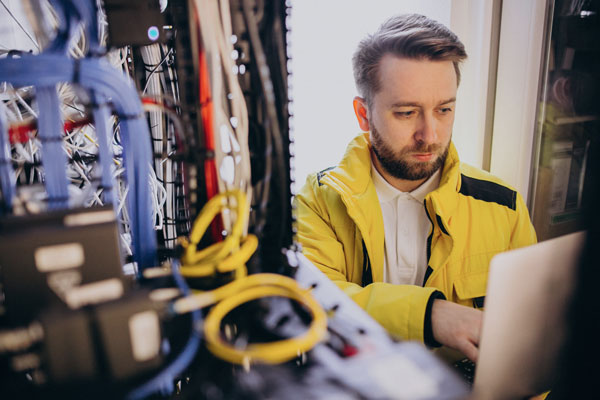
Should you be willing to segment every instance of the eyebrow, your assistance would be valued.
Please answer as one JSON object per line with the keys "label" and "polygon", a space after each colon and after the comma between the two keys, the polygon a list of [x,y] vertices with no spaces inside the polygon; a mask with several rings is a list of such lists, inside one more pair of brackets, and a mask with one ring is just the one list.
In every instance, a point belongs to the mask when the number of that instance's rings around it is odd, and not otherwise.
{"label": "eyebrow", "polygon": [[[399,102],[392,104],[391,108],[406,107],[421,107],[421,103],[411,102]],[[452,98],[445,100],[444,100],[437,104],[437,106],[440,106],[455,102],[456,101],[456,97],[452,97]]]}

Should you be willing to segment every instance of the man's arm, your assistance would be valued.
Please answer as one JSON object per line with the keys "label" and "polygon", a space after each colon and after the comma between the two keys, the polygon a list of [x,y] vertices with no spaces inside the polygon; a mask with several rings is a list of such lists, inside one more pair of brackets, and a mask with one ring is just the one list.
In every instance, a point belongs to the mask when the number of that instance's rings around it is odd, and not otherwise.
{"label": "man's arm", "polygon": [[[483,313],[479,310],[442,300],[434,300],[431,315],[432,333],[435,340],[444,345],[459,351],[465,355],[473,361],[477,361],[478,353],[478,348],[481,332]],[[510,244],[508,250],[528,246],[537,243],[536,233],[530,220],[528,210],[522,197],[517,193],[516,209],[517,213],[511,234]]]}
{"label": "man's arm", "polygon": [[474,362],[476,362],[478,357],[478,350],[483,317],[483,312],[474,308],[464,306],[445,300],[436,299],[433,303],[431,317],[433,336],[436,341],[446,346],[459,351]]}

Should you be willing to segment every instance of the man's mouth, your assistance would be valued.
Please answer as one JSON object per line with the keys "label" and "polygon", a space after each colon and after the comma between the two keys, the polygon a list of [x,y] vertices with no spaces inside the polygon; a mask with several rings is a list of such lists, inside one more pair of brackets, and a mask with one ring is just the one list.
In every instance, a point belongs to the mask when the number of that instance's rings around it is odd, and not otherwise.
{"label": "man's mouth", "polygon": [[434,158],[434,153],[414,153],[413,152],[412,157],[421,162],[425,162],[430,161]]}

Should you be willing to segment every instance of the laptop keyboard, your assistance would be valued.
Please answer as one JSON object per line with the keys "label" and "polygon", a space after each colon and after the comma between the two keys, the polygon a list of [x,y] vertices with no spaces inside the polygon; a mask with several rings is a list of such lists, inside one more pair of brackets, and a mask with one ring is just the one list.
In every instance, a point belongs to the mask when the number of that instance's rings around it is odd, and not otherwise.
{"label": "laptop keyboard", "polygon": [[463,379],[469,386],[472,386],[474,378],[476,366],[474,362],[467,358],[464,358],[454,363],[453,366],[455,370]]}

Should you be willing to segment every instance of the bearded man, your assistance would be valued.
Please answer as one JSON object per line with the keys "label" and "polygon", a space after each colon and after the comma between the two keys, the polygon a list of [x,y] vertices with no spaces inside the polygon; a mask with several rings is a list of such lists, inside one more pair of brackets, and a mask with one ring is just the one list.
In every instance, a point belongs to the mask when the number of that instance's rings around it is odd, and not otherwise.
{"label": "bearded man", "polygon": [[354,77],[360,96],[354,97],[353,106],[360,128],[366,132],[353,139],[339,165],[309,176],[297,198],[298,236],[305,256],[392,334],[408,340],[420,340],[431,346],[445,345],[476,361],[479,341],[486,287],[489,262],[496,253],[536,243],[536,237],[526,206],[520,194],[499,179],[479,169],[461,163],[451,140],[461,63],[466,57],[464,46],[454,33],[441,24],[424,16],[411,14],[394,17],[385,22],[378,31],[361,42],[353,58]]}

